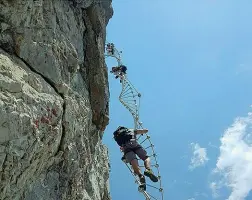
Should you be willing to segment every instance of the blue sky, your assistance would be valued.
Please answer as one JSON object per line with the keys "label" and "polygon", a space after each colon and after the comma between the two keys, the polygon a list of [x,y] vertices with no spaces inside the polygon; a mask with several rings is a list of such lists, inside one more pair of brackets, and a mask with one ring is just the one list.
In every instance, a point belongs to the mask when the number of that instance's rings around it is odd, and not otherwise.
{"label": "blue sky", "polygon": [[[250,116],[252,100],[252,38],[252,15],[251,10],[252,2],[248,0],[239,1],[229,0],[218,1],[214,0],[172,0],[113,0],[114,15],[107,26],[107,40],[114,43],[118,49],[123,51],[123,62],[128,68],[128,78],[142,94],[140,116],[144,126],[149,129],[158,156],[165,193],[165,199],[184,200],[205,200],[209,199],[252,200],[252,194],[248,194],[252,186],[252,180],[247,180],[246,177],[252,176],[252,147],[250,137],[252,120]],[[131,199],[144,199],[138,192],[133,180],[124,164],[120,161],[121,155],[118,147],[111,137],[115,128],[120,125],[133,126],[133,121],[127,110],[119,103],[118,98],[121,87],[119,82],[110,74],[109,78],[110,88],[110,123],[105,131],[103,140],[109,149],[111,166],[110,181],[112,199],[126,200]],[[109,69],[116,64],[115,60],[108,58],[107,63]],[[245,177],[240,178],[240,171],[245,171]],[[242,191],[244,184],[248,186],[246,191]]]}

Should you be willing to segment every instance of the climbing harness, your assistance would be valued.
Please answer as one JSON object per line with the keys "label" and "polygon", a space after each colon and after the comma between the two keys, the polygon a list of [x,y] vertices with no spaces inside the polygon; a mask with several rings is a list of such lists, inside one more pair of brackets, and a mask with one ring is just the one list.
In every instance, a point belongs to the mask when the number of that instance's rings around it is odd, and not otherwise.
{"label": "climbing harness", "polygon": [[[137,176],[132,169],[129,163],[122,159],[133,176],[135,181],[138,185],[138,189],[144,196],[146,200],[163,200],[163,191],[161,177],[159,167],[157,160],[157,155],[155,152],[153,143],[151,142],[149,134],[142,134],[137,137],[138,143],[143,146],[143,147],[147,152],[151,160],[151,166],[153,171],[157,176],[159,180],[157,183],[149,183],[146,179],[146,185],[147,189],[145,190],[142,189],[141,184]],[[134,120],[134,129],[143,129],[143,124],[138,120],[140,120],[139,116],[140,102],[141,95],[136,89],[133,85],[128,79],[126,74],[122,74],[121,81],[122,88],[121,92],[119,96],[119,100],[124,107],[130,112]],[[105,58],[109,57],[113,57],[117,60],[118,66],[122,66],[121,55],[122,52],[116,49],[113,43],[106,43]],[[138,166],[142,169],[146,168],[142,165]],[[112,45],[113,49],[110,48]]]}

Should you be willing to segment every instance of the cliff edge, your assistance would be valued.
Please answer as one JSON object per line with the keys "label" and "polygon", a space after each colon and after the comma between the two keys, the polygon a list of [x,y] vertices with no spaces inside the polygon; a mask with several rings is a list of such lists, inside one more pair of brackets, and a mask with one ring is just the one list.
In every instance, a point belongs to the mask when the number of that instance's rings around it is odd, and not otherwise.
{"label": "cliff edge", "polygon": [[110,199],[108,184],[109,172],[108,153],[106,148],[101,141],[103,132],[109,120],[108,115],[108,106],[109,96],[107,70],[104,59],[104,46],[106,34],[106,26],[113,13],[110,0],[0,0],[0,178],[0,199],[7,200],[59,200],[64,199],[75,200],[106,200]]}

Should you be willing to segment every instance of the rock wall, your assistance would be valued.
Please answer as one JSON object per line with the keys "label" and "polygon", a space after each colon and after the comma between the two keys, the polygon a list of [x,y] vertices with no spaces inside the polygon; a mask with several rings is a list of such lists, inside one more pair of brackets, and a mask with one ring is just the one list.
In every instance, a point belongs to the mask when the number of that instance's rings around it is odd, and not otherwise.
{"label": "rock wall", "polygon": [[104,59],[104,45],[106,33],[106,26],[113,13],[110,0],[0,0],[0,179],[0,199],[7,200],[58,200],[62,199],[91,200],[110,200],[108,185],[109,172],[108,153],[106,148],[101,141],[103,132],[109,120],[108,115],[108,105],[109,95],[107,75],[107,69]]}

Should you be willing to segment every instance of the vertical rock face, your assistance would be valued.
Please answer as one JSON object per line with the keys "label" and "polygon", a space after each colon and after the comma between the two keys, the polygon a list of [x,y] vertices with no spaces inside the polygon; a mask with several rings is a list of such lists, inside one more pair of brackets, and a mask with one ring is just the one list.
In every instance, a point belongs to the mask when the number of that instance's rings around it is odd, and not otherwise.
{"label": "vertical rock face", "polygon": [[7,200],[32,200],[36,199],[47,200],[74,199],[79,200],[106,200],[110,199],[108,188],[109,169],[107,148],[101,144],[102,132],[108,123],[108,101],[109,97],[107,71],[103,56],[106,26],[113,13],[110,0],[0,0],[0,179],[0,199]]}

